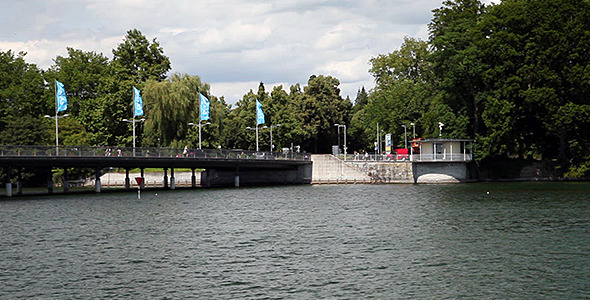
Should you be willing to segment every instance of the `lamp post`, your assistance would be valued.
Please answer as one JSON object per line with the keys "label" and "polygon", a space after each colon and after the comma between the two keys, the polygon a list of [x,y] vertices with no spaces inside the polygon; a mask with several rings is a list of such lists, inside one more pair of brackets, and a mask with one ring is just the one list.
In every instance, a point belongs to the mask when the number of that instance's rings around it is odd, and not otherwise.
{"label": "lamp post", "polygon": [[198,124],[192,123],[188,123],[188,125],[193,126],[198,126],[199,128],[199,150],[203,149],[202,148],[201,146],[202,144],[201,135],[202,137],[201,131],[202,133],[202,127],[206,126],[211,124],[211,122],[209,122],[202,124],[201,121],[200,119]]}
{"label": "lamp post", "polygon": [[[347,136],[346,131],[346,125],[340,124],[336,124],[334,125],[338,127],[338,129],[343,126],[344,130],[344,143],[343,147],[344,153],[344,160],[346,161],[347,150],[347,146],[346,137]],[[339,137],[339,134],[338,135]]]}
{"label": "lamp post", "polygon": [[[133,156],[135,156],[136,140],[136,126],[135,124],[136,122],[135,115],[132,120],[124,119],[121,120],[125,122],[132,123],[133,125]],[[145,118],[143,118],[136,121],[142,122],[145,121]]]}
{"label": "lamp post", "polygon": [[407,148],[407,127],[404,123],[403,125],[401,125],[404,129],[404,144],[406,150]]}
{"label": "lamp post", "polygon": [[54,116],[45,115],[44,117],[46,118],[50,118],[55,119],[56,129],[56,156],[59,156],[59,149],[58,126],[58,119],[69,116],[69,114],[65,114],[61,116],[58,116],[56,111],[56,115]]}
{"label": "lamp post", "polygon": [[442,127],[445,125],[441,122],[438,122],[439,128],[439,137],[442,137]]}
{"label": "lamp post", "polygon": [[250,127],[246,127],[246,129],[253,130],[257,131],[256,132],[256,152],[260,151],[259,150],[258,135],[258,123],[255,128]]}
{"label": "lamp post", "polygon": [[411,127],[412,125],[413,131],[413,139],[417,138],[416,137],[415,128],[415,123],[410,123]]}
{"label": "lamp post", "polygon": [[[270,152],[273,152],[274,147],[273,142],[273,136],[272,129],[276,127],[279,127],[283,124],[276,124],[278,125],[273,125],[269,126],[270,130]],[[263,127],[265,128],[268,126]]]}
{"label": "lamp post", "polygon": [[340,152],[340,129],[341,125],[339,124],[335,124],[333,125],[337,127],[337,128],[338,144],[338,148]]}

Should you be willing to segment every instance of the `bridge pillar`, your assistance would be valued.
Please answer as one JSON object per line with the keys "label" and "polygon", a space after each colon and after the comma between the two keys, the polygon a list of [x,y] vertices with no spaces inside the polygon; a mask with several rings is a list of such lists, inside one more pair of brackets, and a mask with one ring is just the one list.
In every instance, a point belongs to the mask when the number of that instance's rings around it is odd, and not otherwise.
{"label": "bridge pillar", "polygon": [[63,181],[63,191],[64,193],[68,193],[69,191],[69,186],[68,173],[67,168],[64,168]]}
{"label": "bridge pillar", "polygon": [[191,187],[194,188],[196,187],[196,181],[195,168],[192,168],[191,184]]}
{"label": "bridge pillar", "polygon": [[129,172],[129,168],[126,168],[125,186],[125,189],[130,189],[130,183]]}
{"label": "bridge pillar", "polygon": [[171,174],[170,183],[170,187],[173,191],[175,188],[175,181],[174,172],[174,168],[171,168]]}
{"label": "bridge pillar", "polygon": [[164,175],[163,180],[164,188],[168,188],[168,181],[167,170],[169,169],[165,168],[164,169]]}
{"label": "bridge pillar", "polygon": [[96,193],[100,193],[101,191],[101,187],[100,172],[100,168],[96,168],[95,177],[95,191]]}
{"label": "bridge pillar", "polygon": [[7,175],[6,187],[5,192],[6,192],[6,196],[11,197],[12,195],[12,189],[11,176],[11,172],[10,168],[5,168]]}
{"label": "bridge pillar", "polygon": [[48,194],[52,194],[53,193],[53,189],[54,185],[52,175],[52,169],[50,168],[48,173],[47,184]]}
{"label": "bridge pillar", "polygon": [[239,169],[237,166],[236,169],[234,180],[234,185],[235,187],[239,187],[240,185]]}
{"label": "bridge pillar", "polygon": [[21,168],[18,168],[17,183],[17,195],[21,195],[22,193],[23,184],[22,183],[22,172]]}
{"label": "bridge pillar", "polygon": [[140,172],[142,180],[140,185],[140,189],[143,190],[145,187],[144,169],[145,168],[140,168]]}

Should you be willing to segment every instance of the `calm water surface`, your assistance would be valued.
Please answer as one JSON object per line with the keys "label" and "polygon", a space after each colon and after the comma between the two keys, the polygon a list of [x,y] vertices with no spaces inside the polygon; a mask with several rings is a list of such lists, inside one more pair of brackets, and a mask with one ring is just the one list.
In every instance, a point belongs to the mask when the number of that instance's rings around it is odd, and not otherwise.
{"label": "calm water surface", "polygon": [[42,197],[0,201],[0,298],[97,299],[129,298],[142,299],[371,299],[427,298],[444,299],[469,298],[484,299],[590,299],[590,183],[505,183],[496,184],[422,185],[334,185],[143,192],[139,201],[134,193]]}

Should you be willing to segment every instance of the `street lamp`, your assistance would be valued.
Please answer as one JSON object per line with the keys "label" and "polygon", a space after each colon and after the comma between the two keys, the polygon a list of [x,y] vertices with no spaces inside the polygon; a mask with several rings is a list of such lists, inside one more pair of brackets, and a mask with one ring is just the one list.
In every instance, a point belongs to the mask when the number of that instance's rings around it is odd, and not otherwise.
{"label": "street lamp", "polygon": [[201,121],[200,119],[198,124],[192,123],[188,123],[188,125],[193,126],[198,126],[199,128],[199,150],[201,150],[201,133],[202,127],[206,126],[211,124],[211,122],[208,122],[204,124],[201,123]]}
{"label": "street lamp", "polygon": [[439,137],[443,136],[442,135],[442,127],[445,125],[441,122],[438,122],[439,128]]}
{"label": "street lamp", "polygon": [[[132,120],[124,119],[122,119],[122,121],[132,123],[133,125],[133,156],[135,156],[136,138],[136,127],[135,123],[136,123],[135,115]],[[136,121],[142,122],[146,120],[147,119],[143,118]]]}
{"label": "street lamp", "polygon": [[334,124],[334,126],[336,126],[338,131],[337,136],[338,134],[338,148],[340,152],[340,124]]}
{"label": "street lamp", "polygon": [[412,125],[413,131],[413,139],[417,138],[416,137],[415,128],[415,123],[410,123],[411,127]]}
{"label": "street lamp", "polygon": [[[273,142],[273,136],[272,129],[275,127],[279,127],[283,124],[279,124],[275,125],[271,125],[270,127],[267,127],[270,128],[270,152],[273,152],[274,147]],[[268,126],[264,126],[263,128],[268,128],[266,127]]]}
{"label": "street lamp", "polygon": [[253,130],[257,131],[256,132],[256,152],[260,151],[259,150],[258,135],[258,125],[257,123],[256,128],[248,127],[246,127],[246,129]]}
{"label": "street lamp", "polygon": [[407,149],[407,127],[404,123],[404,125],[400,125],[404,128],[404,133],[405,149]]}
{"label": "street lamp", "polygon": [[347,146],[346,137],[347,136],[346,131],[346,125],[340,124],[336,124],[333,126],[337,126],[338,128],[343,127],[344,129],[344,147],[343,145],[344,153],[344,160],[346,161],[347,150]]}
{"label": "street lamp", "polygon": [[54,116],[44,115],[45,118],[50,118],[55,119],[56,129],[56,155],[59,156],[59,146],[58,129],[58,119],[69,116],[69,114],[65,114],[61,116],[58,116],[56,113],[56,116]]}

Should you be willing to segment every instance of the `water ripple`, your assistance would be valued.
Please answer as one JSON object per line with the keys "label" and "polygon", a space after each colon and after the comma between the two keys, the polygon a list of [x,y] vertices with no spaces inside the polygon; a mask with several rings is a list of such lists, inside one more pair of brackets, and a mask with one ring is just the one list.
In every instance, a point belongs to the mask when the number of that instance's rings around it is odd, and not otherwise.
{"label": "water ripple", "polygon": [[262,188],[216,189],[143,193],[140,202],[131,194],[70,196],[0,202],[0,299],[41,298],[99,299],[128,298],[182,299],[187,298],[218,299],[317,299],[476,298],[480,299],[515,298],[589,298],[590,216],[590,184],[521,183],[517,184],[303,186]]}

